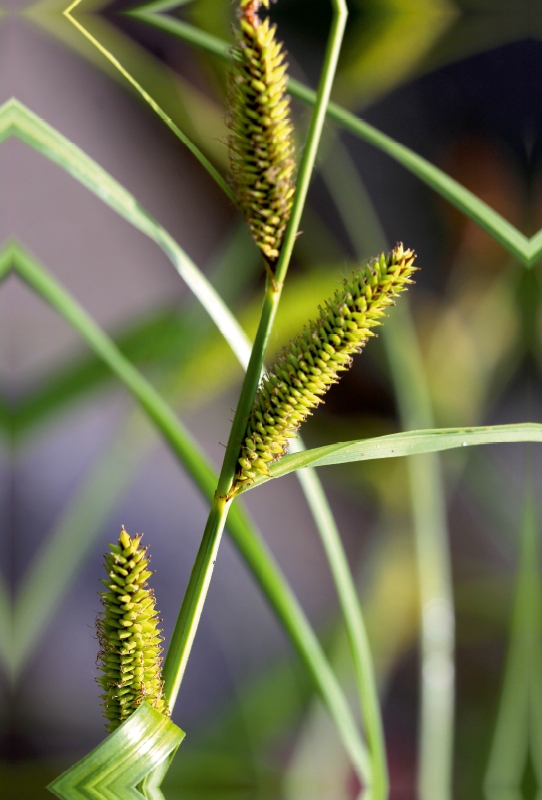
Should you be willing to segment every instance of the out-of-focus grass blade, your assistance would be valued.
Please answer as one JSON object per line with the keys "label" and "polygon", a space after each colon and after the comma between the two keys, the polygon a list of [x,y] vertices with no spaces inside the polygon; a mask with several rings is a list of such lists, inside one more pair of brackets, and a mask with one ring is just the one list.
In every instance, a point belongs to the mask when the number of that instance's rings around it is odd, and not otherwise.
{"label": "out-of-focus grass blade", "polygon": [[[12,605],[9,591],[3,575],[0,574],[0,661],[11,673],[12,645]],[[8,430],[10,425],[10,409],[8,404],[0,397],[0,430]],[[0,252],[0,282],[7,276],[11,268],[11,260]]]}
{"label": "out-of-focus grass blade", "polygon": [[[57,413],[67,405],[88,396],[89,392],[100,388],[114,380],[110,370],[99,357],[85,354],[49,377],[45,383],[32,394],[19,400],[11,413],[11,428],[15,436],[48,419],[53,413]],[[161,364],[178,349],[180,342],[186,334],[186,328],[178,313],[171,311],[157,312],[142,321],[138,320],[133,326],[120,333],[114,340],[121,353],[128,359],[139,366]],[[0,405],[0,418],[3,411]]]}
{"label": "out-of-focus grass blade", "polygon": [[541,732],[540,717],[542,654],[542,584],[539,568],[539,536],[533,496],[531,489],[526,495],[521,533],[516,592],[512,616],[510,643],[497,721],[484,785],[488,796],[502,788],[515,789],[521,786],[529,751],[539,781],[542,768],[540,761],[542,746],[538,738]]}
{"label": "out-of-focus grass blade", "polygon": [[140,800],[146,797],[150,800],[164,800],[159,788],[164,771],[185,736],[184,732],[167,717],[144,702],[127,720],[90,753],[50,784],[48,788],[63,800]]}
{"label": "out-of-focus grass blade", "polygon": [[134,226],[158,244],[172,262],[183,279],[207,311],[227,341],[241,363],[245,366],[248,362],[250,351],[250,343],[233,315],[209,282],[177,243],[137,202],[135,198],[94,161],[57,131],[13,98],[0,107],[0,143],[13,135],[29,145],[64,169]]}
{"label": "out-of-focus grass blade", "polygon": [[[197,303],[191,310],[159,310],[121,331],[115,341],[123,355],[133,363],[159,369],[164,390],[175,405],[190,403],[209,402],[221,391],[227,391],[240,378],[235,356],[201,304]],[[86,392],[109,383],[114,377],[101,358],[93,355],[85,355],[62,367],[31,394],[19,399],[16,408],[5,410],[10,413],[9,422],[13,434],[19,436],[82,396]],[[213,274],[213,284],[228,304],[237,296],[251,273],[260,267],[260,255],[247,231],[244,219],[233,234],[229,234],[225,243],[219,246],[220,255],[211,260],[210,268]],[[241,320],[241,329],[252,332],[262,303],[258,300],[245,304]],[[301,315],[293,315],[292,302],[289,302],[287,339],[296,332],[290,317],[301,324],[305,306],[301,303]],[[307,278],[299,285],[294,281],[298,301],[307,295]],[[318,271],[316,280],[317,288],[322,287],[322,275]],[[2,426],[2,407],[0,401],[0,429]],[[285,323],[281,322],[279,332],[283,331]],[[324,294],[329,288],[325,285]]]}
{"label": "out-of-focus grass blade", "polygon": [[[140,366],[164,368],[163,384],[165,393],[175,405],[191,408],[204,402],[209,403],[219,394],[229,390],[239,381],[240,373],[237,367],[237,361],[228,344],[215,327],[203,327],[203,319],[193,319],[171,311],[158,312],[147,320],[139,321],[113,339],[126,358]],[[16,407],[11,408],[0,400],[0,428],[9,426],[14,435],[21,436],[37,425],[42,424],[69,404],[83,397],[83,393],[109,385],[114,378],[110,370],[98,356],[84,355],[61,368],[31,394],[19,399]],[[285,288],[275,325],[276,349],[295,336],[306,320],[314,314],[321,299],[335,290],[336,284],[334,276],[340,270],[338,265],[335,271],[331,269],[316,269],[305,275],[292,275]],[[240,326],[251,338],[255,331],[261,308],[261,300],[256,298],[245,304],[239,315]],[[192,333],[189,352],[184,346],[187,340],[185,334],[189,329]],[[233,282],[231,272],[227,283]],[[237,259],[236,270],[241,265]]]}
{"label": "out-of-focus grass blade", "polygon": [[[454,660],[455,624],[449,536],[447,524],[445,487],[440,460],[434,451],[420,457],[408,459],[408,468],[419,587],[420,591],[421,635],[420,685],[421,689],[417,786],[420,800],[447,800],[451,799],[454,731],[455,667]],[[406,427],[434,423],[427,380],[418,339],[408,303],[400,304],[384,332],[384,339],[402,422]]]}
{"label": "out-of-focus grass blade", "polygon": [[269,478],[264,477],[256,479],[248,488],[249,490],[269,480],[309,466],[316,467],[357,461],[399,457],[440,451],[462,447],[496,443],[529,442],[542,442],[542,423],[517,423],[513,424],[465,428],[433,429],[400,433],[369,439],[363,439],[320,447],[284,456],[269,467]]}
{"label": "out-of-focus grass blade", "polygon": [[[454,708],[454,607],[444,484],[440,459],[434,452],[407,460],[420,597],[421,627],[420,685],[421,689],[418,764],[418,787],[420,800],[448,800],[450,794],[453,752]],[[431,427],[434,423],[428,383],[418,339],[406,296],[383,328],[383,340],[401,421],[404,428]],[[385,235],[370,198],[347,151],[337,136],[328,158],[323,164],[323,175],[340,213],[353,245],[360,259],[369,245],[377,252],[386,248]]]}
{"label": "out-of-focus grass blade", "polygon": [[[356,588],[336,522],[324,491],[315,469],[308,468],[298,472],[298,477],[310,508],[327,558],[337,592],[351,652],[361,709],[361,714],[372,762],[372,788],[376,798],[385,796],[389,782],[384,736],[372,656],[364,620]],[[302,452],[298,439],[294,444],[295,450]]]}
{"label": "out-of-focus grass blade", "polygon": [[[371,125],[335,103],[329,102],[326,114],[350,133],[383,151],[419,178],[475,222],[526,266],[530,267],[542,257],[542,230],[530,239],[465,187],[434,165],[405,146],[397,142]],[[200,30],[189,24],[150,12],[145,6],[141,17],[146,21],[223,58],[230,58],[230,44]],[[310,105],[315,103],[315,91],[291,78],[287,87],[292,96]],[[132,10],[131,15],[139,15]]]}
{"label": "out-of-focus grass blade", "polygon": [[338,81],[338,97],[350,107],[358,107],[381,96],[411,78],[413,72],[417,73],[431,51],[439,48],[440,38],[453,24],[460,13],[458,8],[448,0],[384,0],[377,5],[365,7],[362,17],[353,21],[344,49],[343,64]]}
{"label": "out-of-focus grass blade", "polygon": [[[11,255],[8,248],[3,248],[0,254],[0,282],[5,279],[11,270],[12,262]],[[1,109],[0,112],[1,115]]]}
{"label": "out-of-focus grass blade", "polygon": [[0,577],[0,662],[6,670],[9,676],[13,675],[13,612],[11,599],[8,586],[2,574]]}
{"label": "out-of-focus grass blade", "polygon": [[66,507],[54,530],[53,534],[36,553],[17,591],[13,614],[13,627],[12,646],[10,650],[11,674],[16,677],[23,670],[66,593],[95,543],[96,536],[109,518],[111,510],[128,487],[141,466],[142,459],[149,449],[149,427],[141,424],[141,416],[130,418],[115,440],[114,445],[91,471]]}
{"label": "out-of-focus grass blade", "polygon": [[8,403],[5,399],[0,396],[0,432],[7,431],[11,429],[11,420],[12,412],[10,407]]}

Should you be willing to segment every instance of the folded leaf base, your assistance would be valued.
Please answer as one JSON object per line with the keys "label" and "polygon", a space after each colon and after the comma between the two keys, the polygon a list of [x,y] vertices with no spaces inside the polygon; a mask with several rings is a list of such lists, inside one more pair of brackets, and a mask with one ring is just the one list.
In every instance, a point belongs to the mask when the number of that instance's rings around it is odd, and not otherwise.
{"label": "folded leaf base", "polygon": [[140,800],[144,798],[151,800],[164,800],[159,787],[176,752],[186,734],[168,718],[144,702],[127,720],[90,753],[47,786],[51,792],[64,800]]}

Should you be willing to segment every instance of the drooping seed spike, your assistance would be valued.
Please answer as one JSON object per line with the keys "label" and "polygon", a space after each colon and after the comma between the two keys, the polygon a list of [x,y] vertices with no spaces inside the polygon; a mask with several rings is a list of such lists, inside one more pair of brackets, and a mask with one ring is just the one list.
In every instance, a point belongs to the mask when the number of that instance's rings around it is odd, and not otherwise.
{"label": "drooping seed spike", "polygon": [[163,714],[170,715],[164,695],[161,673],[161,639],[153,589],[147,589],[147,580],[152,572],[146,569],[149,559],[146,553],[148,548],[141,546],[141,534],[131,538],[122,526],[118,544],[109,545],[110,551],[104,555],[105,567],[110,579],[102,581],[109,591],[99,593],[104,610],[96,619],[97,636],[100,646],[97,662],[102,673],[96,680],[105,692],[101,696],[104,714],[107,720],[106,726],[109,732],[114,730],[131,715],[142,702],[146,701]]}
{"label": "drooping seed spike", "polygon": [[[281,351],[258,389],[250,416],[239,460],[239,468],[234,482],[233,493],[240,491],[259,475],[269,476],[268,464],[278,459],[287,452],[288,439],[295,438],[295,432],[315,407],[323,402],[322,398],[331,384],[336,383],[340,372],[347,370],[352,362],[352,355],[361,351],[370,337],[375,335],[371,328],[378,326],[386,308],[393,304],[393,298],[412,284],[411,276],[418,269],[414,265],[415,253],[399,244],[395,249],[364,265],[343,281],[343,285],[319,310],[319,315],[315,322],[310,322],[298,336]],[[260,419],[266,420],[264,430],[257,424]]]}
{"label": "drooping seed spike", "polygon": [[282,45],[275,40],[276,27],[270,24],[268,18],[261,20],[257,13],[261,5],[269,8],[269,0],[241,0],[239,12],[240,20],[239,29],[235,32],[236,42],[235,57],[228,81],[228,126],[231,132],[228,141],[232,180],[239,206],[249,226],[252,235],[272,270],[278,257],[282,241],[293,203],[295,163],[294,159],[293,128],[289,118],[289,97],[285,94],[287,78]]}

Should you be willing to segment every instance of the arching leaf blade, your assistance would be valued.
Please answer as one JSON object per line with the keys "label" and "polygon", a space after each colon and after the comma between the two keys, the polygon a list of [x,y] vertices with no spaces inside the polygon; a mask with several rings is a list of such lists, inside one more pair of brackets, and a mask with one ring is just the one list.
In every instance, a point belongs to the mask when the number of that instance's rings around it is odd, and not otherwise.
{"label": "arching leaf blade", "polygon": [[256,479],[248,488],[252,488],[272,478],[277,478],[299,469],[368,460],[399,457],[446,450],[467,446],[500,443],[525,442],[542,442],[542,423],[518,423],[514,424],[467,428],[433,429],[406,432],[379,437],[338,443],[287,455],[269,467],[269,478]]}
{"label": "arching leaf blade", "polygon": [[235,317],[208,280],[174,239],[137,201],[127,190],[79,148],[13,97],[0,107],[0,143],[13,135],[30,146],[65,170],[122,217],[155,242],[163,250],[187,285],[203,306],[229,344],[241,364],[246,367],[250,353],[250,343]]}

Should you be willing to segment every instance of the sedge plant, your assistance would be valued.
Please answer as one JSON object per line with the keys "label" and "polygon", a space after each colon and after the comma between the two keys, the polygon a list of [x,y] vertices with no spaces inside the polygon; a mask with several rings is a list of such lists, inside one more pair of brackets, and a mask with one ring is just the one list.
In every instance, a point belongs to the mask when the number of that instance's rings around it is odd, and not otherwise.
{"label": "sedge plant", "polygon": [[[123,596],[109,584],[105,612],[99,627],[103,655],[106,710],[111,731],[137,715],[148,699],[161,716],[171,711],[177,696],[199,620],[227,516],[233,528],[240,525],[239,494],[283,473],[314,464],[419,453],[494,441],[540,440],[540,426],[530,425],[465,430],[431,431],[383,438],[377,442],[345,443],[302,454],[287,454],[287,444],[308,414],[321,402],[325,391],[350,364],[352,354],[362,348],[395,296],[407,286],[414,268],[412,251],[399,247],[360,268],[279,356],[262,380],[263,360],[296,237],[325,115],[329,111],[349,129],[392,155],[462,209],[529,266],[540,255],[541,237],[528,240],[456,183],[411,152],[328,103],[346,18],[346,6],[337,0],[319,88],[315,94],[289,81],[289,91],[315,107],[297,171],[294,165],[284,63],[275,28],[260,17],[258,3],[242,3],[236,45],[228,55],[233,61],[229,92],[231,184],[227,183],[193,146],[194,153],[241,210],[263,256],[267,275],[260,325],[253,346],[221,473],[211,490],[214,478],[197,448],[184,435],[179,422],[141,375],[122,358],[45,275],[24,261],[19,273],[75,325],[138,399],[205,493],[213,499],[210,514],[161,677],[155,615],[143,585],[129,577],[146,556],[135,562],[134,540],[123,534],[107,558],[108,568]],[[172,239],[134,205],[121,209],[126,198],[103,190],[108,177],[101,175],[95,182],[102,197],[160,244],[186,278],[191,272]],[[340,697],[315,666],[318,658],[305,636],[305,663],[319,675],[321,691],[340,720]],[[367,764],[363,756],[357,760],[363,777],[384,796],[386,783],[383,764]],[[67,168],[88,186],[96,177],[82,169],[76,153],[68,148],[62,155]],[[4,135],[11,135],[23,118],[21,138],[32,143],[21,109],[12,104]],[[193,288],[222,323],[227,315],[209,300],[212,295],[194,273],[190,274]],[[299,616],[295,620],[292,606],[281,613],[284,626],[297,634],[300,653],[303,649]],[[134,655],[145,625],[150,636],[148,664]],[[264,589],[277,609],[280,604],[276,573]],[[240,352],[243,348],[234,325],[228,329],[229,339]],[[56,148],[38,137],[36,146],[50,157]],[[243,542],[247,556],[255,540],[250,533]],[[120,637],[121,628],[134,632]],[[130,702],[118,702],[126,695]]]}

